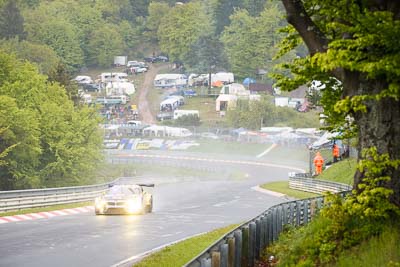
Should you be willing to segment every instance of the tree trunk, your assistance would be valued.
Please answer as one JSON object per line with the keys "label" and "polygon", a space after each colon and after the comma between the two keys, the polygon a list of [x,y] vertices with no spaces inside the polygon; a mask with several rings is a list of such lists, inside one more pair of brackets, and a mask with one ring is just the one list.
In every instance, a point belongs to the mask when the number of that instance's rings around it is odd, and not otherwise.
{"label": "tree trunk", "polygon": [[[367,112],[358,112],[354,114],[355,122],[357,124],[359,132],[358,143],[358,160],[362,159],[362,150],[367,148],[376,147],[379,155],[388,153],[391,160],[400,160],[400,102],[392,98],[384,98],[379,101],[373,100],[367,102]],[[383,184],[384,187],[392,189],[394,192],[391,196],[390,201],[400,207],[400,172],[399,168],[396,169],[392,168],[385,171],[381,176],[390,176],[391,180]],[[382,90],[386,86],[386,82],[369,82],[359,82],[356,90],[362,94],[375,94]],[[357,185],[364,179],[364,173],[357,171],[354,178],[354,189],[357,189]]]}

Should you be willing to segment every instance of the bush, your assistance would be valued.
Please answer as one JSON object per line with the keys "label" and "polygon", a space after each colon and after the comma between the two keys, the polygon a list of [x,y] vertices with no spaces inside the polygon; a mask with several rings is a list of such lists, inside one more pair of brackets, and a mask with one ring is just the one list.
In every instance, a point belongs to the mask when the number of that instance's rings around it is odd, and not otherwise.
{"label": "bush", "polygon": [[198,116],[194,114],[190,114],[188,115],[184,115],[176,119],[174,123],[177,126],[198,126],[200,125],[200,121],[199,116]]}

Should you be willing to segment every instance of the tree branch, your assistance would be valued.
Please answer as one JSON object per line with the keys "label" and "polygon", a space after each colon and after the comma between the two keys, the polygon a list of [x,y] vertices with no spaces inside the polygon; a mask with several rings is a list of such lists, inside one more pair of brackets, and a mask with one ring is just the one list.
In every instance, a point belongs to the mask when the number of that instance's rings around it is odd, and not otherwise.
{"label": "tree branch", "polygon": [[328,41],[326,37],[317,26],[311,19],[307,13],[301,0],[281,0],[286,10],[287,14],[287,20],[290,24],[294,26],[299,33],[309,50],[310,55],[320,52],[326,52],[328,45]]}

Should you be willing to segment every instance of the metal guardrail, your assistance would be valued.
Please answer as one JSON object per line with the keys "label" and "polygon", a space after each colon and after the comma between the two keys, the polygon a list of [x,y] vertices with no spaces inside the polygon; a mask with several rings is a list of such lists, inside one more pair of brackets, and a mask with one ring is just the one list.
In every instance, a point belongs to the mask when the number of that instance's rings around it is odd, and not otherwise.
{"label": "metal guardrail", "polygon": [[[243,224],[222,237],[189,262],[183,267],[253,267],[257,259],[259,259],[261,254],[264,249],[277,240],[279,235],[287,225],[297,226],[307,224],[318,212],[323,207],[324,201],[324,196],[319,197],[293,201],[280,204],[274,206],[265,211],[260,215]],[[342,198],[350,192],[340,192]],[[337,191],[341,190],[337,187]]]}
{"label": "metal guardrail", "polygon": [[337,193],[345,191],[349,191],[352,190],[352,186],[340,183],[322,180],[315,179],[310,177],[307,173],[289,173],[289,188],[314,193],[321,194],[325,192]]}
{"label": "metal guardrail", "polygon": [[116,183],[118,179],[117,180],[107,183],[97,185],[72,187],[52,188],[40,189],[22,190],[0,191],[0,212],[25,209],[28,208],[42,207],[61,204],[90,201],[102,193],[112,184]]}

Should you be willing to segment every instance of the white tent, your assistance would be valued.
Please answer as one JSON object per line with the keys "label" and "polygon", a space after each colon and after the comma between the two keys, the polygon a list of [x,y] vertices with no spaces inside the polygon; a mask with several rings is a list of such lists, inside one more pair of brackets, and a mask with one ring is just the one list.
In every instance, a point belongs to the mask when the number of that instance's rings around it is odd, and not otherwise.
{"label": "white tent", "polygon": [[135,87],[133,83],[127,82],[108,82],[106,86],[106,92],[107,96],[114,95],[118,95],[125,94],[130,95],[135,93]]}
{"label": "white tent", "polygon": [[219,73],[212,74],[211,78],[211,82],[213,83],[217,81],[221,81],[221,82],[229,84],[234,82],[234,74],[229,72],[217,72]]}
{"label": "white tent", "polygon": [[242,96],[246,96],[250,95],[250,91],[245,88],[242,84],[237,83],[233,83],[228,85],[223,86],[220,92],[220,94],[226,94]]}
{"label": "white tent", "polygon": [[227,109],[236,107],[236,105],[238,97],[236,95],[224,94],[220,94],[216,100],[216,111],[222,111],[227,110]]}

